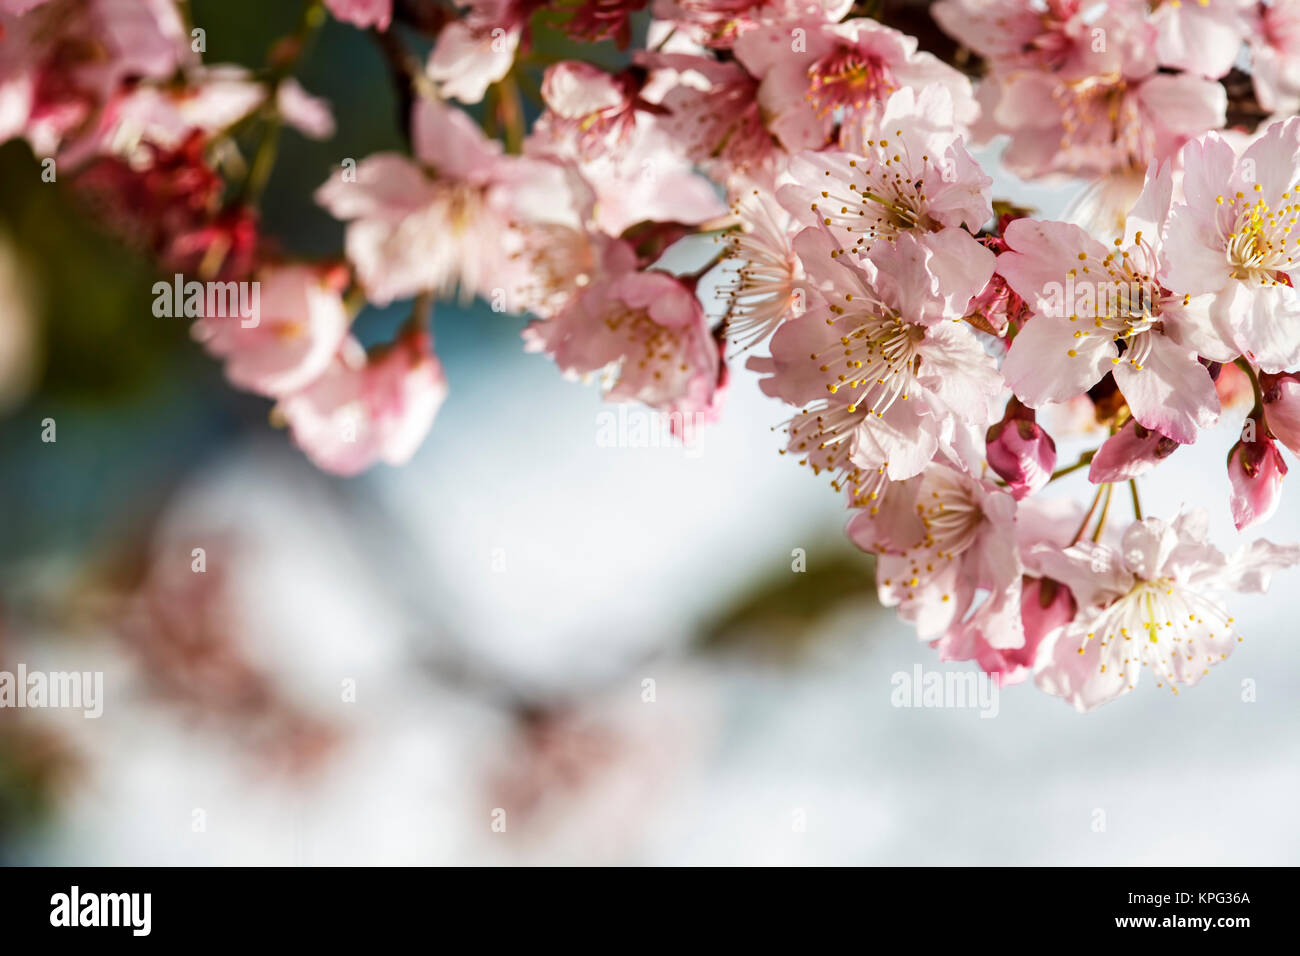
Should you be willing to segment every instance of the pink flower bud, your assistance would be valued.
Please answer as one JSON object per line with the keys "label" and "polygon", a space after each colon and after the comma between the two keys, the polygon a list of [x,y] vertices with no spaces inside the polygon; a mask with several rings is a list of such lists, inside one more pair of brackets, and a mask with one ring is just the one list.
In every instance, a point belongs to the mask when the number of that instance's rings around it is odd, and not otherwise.
{"label": "pink flower bud", "polygon": [[1300,455],[1300,372],[1289,372],[1275,375],[1265,374],[1260,375],[1260,384],[1263,392],[1264,412],[1268,431],[1294,453]]}
{"label": "pink flower bud", "polygon": [[1025,577],[1022,585],[1021,612],[1025,635],[1025,645],[1017,651],[1025,666],[1031,667],[1039,645],[1051,633],[1073,620],[1077,605],[1069,587],[1050,578],[1035,578]]}
{"label": "pink flower bud", "polygon": [[1034,411],[1013,398],[1008,404],[1003,420],[990,428],[986,435],[986,453],[990,467],[1007,482],[1013,497],[1019,500],[1040,489],[1050,480],[1057,458],[1055,444],[1051,436],[1036,423]]}
{"label": "pink flower bud", "polygon": [[1179,447],[1179,443],[1157,431],[1146,429],[1134,419],[1129,419],[1121,429],[1105,441],[1092,460],[1089,472],[1089,480],[1095,484],[1127,481],[1150,470]]}
{"label": "pink flower bud", "polygon": [[986,636],[985,629],[975,625],[973,620],[954,626],[945,637],[935,643],[943,660],[972,660],[1000,686],[1010,686],[1024,681],[1033,671],[1042,643],[1059,628],[1073,620],[1077,604],[1068,586],[1048,578],[1024,577],[1021,581],[1020,610],[1024,631],[1024,643],[1017,647],[994,647]]}
{"label": "pink flower bud", "polygon": [[1249,442],[1244,436],[1231,450],[1228,457],[1228,473],[1232,485],[1231,506],[1235,525],[1239,531],[1266,520],[1272,515],[1280,501],[1282,479],[1288,470],[1274,442],[1262,426],[1248,427],[1257,419],[1247,418],[1247,426],[1254,440]]}

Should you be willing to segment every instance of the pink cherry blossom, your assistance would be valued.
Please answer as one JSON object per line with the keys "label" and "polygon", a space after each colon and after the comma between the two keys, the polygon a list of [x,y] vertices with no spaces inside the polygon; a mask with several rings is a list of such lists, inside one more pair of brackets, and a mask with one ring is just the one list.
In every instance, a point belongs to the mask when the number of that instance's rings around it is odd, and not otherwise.
{"label": "pink cherry blossom", "polygon": [[39,155],[53,155],[84,131],[93,133],[95,113],[122,91],[124,84],[144,78],[163,79],[196,60],[175,5],[169,0],[144,0],[129,4],[108,0],[51,0],[17,17],[0,11],[0,137],[23,135]]}
{"label": "pink cherry blossom", "polygon": [[664,272],[637,271],[635,253],[626,242],[614,241],[607,243],[598,277],[579,290],[570,303],[550,318],[532,323],[524,332],[528,351],[546,351],[567,375],[578,376],[604,372],[606,398],[611,401],[636,401],[668,413],[708,414],[712,410],[719,379],[719,352],[692,286]]}
{"label": "pink cherry blossom", "polygon": [[[882,605],[899,608],[900,617],[915,625],[918,637],[929,640],[941,637],[953,623],[964,621],[979,592],[987,596],[976,612],[988,637],[998,648],[1019,648],[1025,643],[1019,603],[1023,568],[1015,544],[1015,503],[1010,495],[945,464],[933,464],[923,474],[915,487],[915,509],[923,529],[918,539],[900,553],[884,552],[877,557],[877,585]],[[854,539],[856,544],[870,546],[872,542]],[[854,525],[848,531],[853,538]]]}
{"label": "pink cherry blossom", "polygon": [[1160,230],[1169,207],[1171,184],[1168,169],[1151,177],[1142,198],[1129,217],[1128,233],[1110,250],[1075,225],[1023,219],[1008,224],[1004,236],[1010,250],[998,257],[997,270],[1035,313],[1011,345],[1002,372],[1015,394],[1030,407],[1066,400],[1112,374],[1138,422],[1183,444],[1195,441],[1198,430],[1214,422],[1220,409],[1209,370],[1197,360],[1198,348],[1206,348],[1206,336],[1200,334],[1209,299],[1192,300],[1179,285],[1172,291],[1160,282],[1169,257],[1162,247]]}
{"label": "pink cherry blossom", "polygon": [[[765,392],[804,408],[788,427],[792,451],[838,447],[844,453],[835,464],[871,472],[883,469],[893,481],[920,473],[943,444],[952,441],[956,422],[982,427],[989,422],[989,400],[1001,387],[992,358],[983,351],[969,326],[944,320],[948,306],[932,270],[934,254],[918,240],[906,234],[884,247],[872,261],[855,264],[821,227],[808,227],[796,237],[794,247],[813,283],[836,290],[802,316],[782,322],[771,342],[771,360],[753,359],[750,367],[773,373],[759,383]],[[968,299],[982,279],[957,292]]]}
{"label": "pink cherry blossom", "polygon": [[276,398],[306,387],[324,373],[341,346],[348,329],[349,318],[334,277],[308,265],[269,266],[254,279],[259,285],[257,314],[249,317],[234,313],[206,316],[195,323],[192,334],[213,354],[226,360],[226,374],[233,385]]}
{"label": "pink cherry blossom", "polygon": [[635,224],[647,221],[676,222],[693,225],[716,219],[727,211],[714,186],[694,170],[692,163],[677,150],[660,119],[638,111],[634,123],[619,142],[607,144],[595,154],[588,148],[581,130],[550,111],[536,121],[525,145],[525,157],[572,164],[595,193],[595,225],[607,234],[618,235]]}
{"label": "pink cherry blossom", "polygon": [[1253,4],[1250,0],[1198,0],[1195,2],[1161,3],[1152,14],[1152,20],[1157,30],[1156,49],[1161,65],[1194,71],[1211,79],[1221,77],[1233,67],[1250,27],[1248,13]]}
{"label": "pink cherry blossom", "polygon": [[540,90],[550,114],[549,119],[557,134],[573,140],[584,155],[594,155],[628,141],[635,135],[638,109],[645,106],[632,74],[614,75],[582,61],[563,61],[547,67]]}
{"label": "pink cherry blossom", "polygon": [[266,86],[254,79],[250,72],[238,67],[207,67],[188,70],[185,86],[169,87],[139,85],[109,101],[101,113],[96,133],[83,137],[81,142],[63,151],[62,158],[75,163],[85,156],[96,153],[114,153],[139,163],[144,163],[144,143],[175,149],[197,129],[207,136],[244,118],[266,100]]}
{"label": "pink cherry blossom", "polygon": [[1032,673],[1044,643],[1073,619],[1077,604],[1067,586],[1041,573],[1030,558],[1024,556],[1039,544],[1061,549],[1070,545],[1069,530],[1079,521],[1078,508],[1058,501],[1048,504],[1036,500],[1024,502],[1017,507],[1014,532],[1017,550],[1025,567],[1019,585],[1019,615],[1024,637],[1023,643],[1013,647],[999,629],[1005,625],[1005,616],[977,612],[953,624],[934,644],[942,660],[972,660],[1003,687],[1022,682]]}
{"label": "pink cherry blossom", "polygon": [[509,29],[495,27],[485,28],[467,20],[450,23],[442,29],[429,58],[426,72],[439,86],[442,95],[469,104],[481,102],[490,85],[501,80],[509,71],[514,62],[521,35],[521,27]]}
{"label": "pink cherry blossom", "polygon": [[[339,219],[348,220],[346,251],[371,300],[380,305],[424,291],[447,292],[459,286],[463,297],[509,285],[504,276],[511,266],[503,241],[522,207],[530,206],[529,194],[564,195],[564,170],[554,164],[504,155],[498,142],[488,140],[463,111],[422,99],[413,110],[413,136],[417,162],[395,153],[378,153],[364,159],[352,170],[342,169],[316,192],[317,201]],[[573,210],[560,207],[555,210],[559,219],[574,216]]]}
{"label": "pink cherry blossom", "polygon": [[1154,28],[1143,21],[1142,0],[1124,0],[1106,3],[1099,12],[1097,4],[1082,0],[1047,0],[1041,3],[1024,0],[942,0],[933,7],[932,16],[949,35],[990,60],[1001,71],[1029,70],[1049,72],[1067,81],[1109,73],[1138,71],[1154,39]]}
{"label": "pink cherry blossom", "polygon": [[861,153],[834,151],[802,153],[790,161],[789,174],[795,182],[779,187],[777,195],[784,206],[805,222],[823,224],[843,247],[859,257],[870,256],[904,234],[912,235],[933,255],[930,265],[946,295],[949,318],[964,317],[973,296],[983,290],[991,274],[992,254],[970,234],[993,217],[989,194],[992,181],[968,153],[960,137],[941,128],[951,121],[951,103],[943,89],[929,89],[917,96],[907,89],[890,98],[877,137],[864,140]]}
{"label": "pink cherry blossom", "polygon": [[793,245],[794,233],[801,228],[783,208],[765,191],[750,189],[743,192],[733,208],[740,224],[729,240],[727,263],[735,269],[721,291],[726,299],[725,326],[728,337],[747,349],[767,338],[783,320],[801,315],[820,294],[805,279],[803,269]]}
{"label": "pink cherry blossom", "polygon": [[401,335],[394,343],[367,356],[355,340],[347,339],[324,372],[309,385],[280,399],[275,413],[287,423],[294,441],[320,469],[345,476],[355,475],[382,461],[393,466],[407,463],[422,443],[448,391],[441,364],[433,351],[431,335],[414,329]]}
{"label": "pink cherry blossom", "polygon": [[977,109],[968,79],[927,52],[918,52],[915,40],[873,20],[859,19],[830,24],[816,17],[762,26],[744,33],[736,42],[735,53],[741,64],[761,82],[758,98],[769,127],[789,152],[826,146],[839,116],[846,130],[856,130],[880,119],[891,96],[900,90],[946,89],[951,98],[954,120],[960,126],[974,120]]}
{"label": "pink cherry blossom", "polygon": [[1294,113],[1300,109],[1300,0],[1275,0],[1268,4],[1259,6],[1257,28],[1249,38],[1252,50],[1251,75],[1255,92],[1261,106],[1274,113]]}
{"label": "pink cherry blossom", "polygon": [[[1179,445],[1210,440],[1226,453],[1231,513],[1239,531],[1274,514],[1287,468],[1282,446],[1300,452],[1299,118],[1300,0],[972,0],[854,5],[848,0],[466,0],[449,3],[326,0],[333,17],[363,30],[403,116],[382,111],[393,149],[347,158],[349,134],[315,200],[341,224],[342,244],[315,266],[286,250],[330,237],[276,234],[305,185],[284,168],[283,125],[316,139],[335,135],[332,106],[299,83],[328,73],[333,25],[316,6],[255,65],[206,63],[176,0],[0,0],[0,141],[26,139],[47,183],[161,276],[208,281],[208,307],[191,329],[234,386],[275,399],[271,417],[319,468],[345,476],[411,459],[448,393],[430,330],[435,299],[483,297],[494,311],[527,316],[521,344],[570,378],[599,382],[605,400],[651,408],[688,444],[698,422],[719,420],[737,352],[781,411],[771,414],[782,452],[830,483],[847,512],[846,536],[874,558],[878,594],[943,661],[968,661],[1003,687],[1028,681],[1086,711],[1133,688],[1143,665],[1174,686],[1195,683],[1239,641],[1219,592],[1263,591],[1273,570],[1300,562],[1300,547],[1256,542],[1229,559],[1207,541],[1205,516],[1147,517],[1194,463]],[[363,308],[414,298],[411,320],[368,352],[360,345],[385,324]],[[236,282],[253,283],[253,312],[219,307]],[[1226,410],[1246,416],[1240,440],[1210,431]],[[1144,476],[1163,464],[1158,498]]]}
{"label": "pink cherry blossom", "polygon": [[331,108],[328,102],[307,92],[296,79],[289,77],[279,84],[276,91],[276,108],[283,121],[310,139],[327,140],[334,136],[335,123]]}
{"label": "pink cherry blossom", "polygon": [[1165,240],[1167,255],[1161,272],[1166,284],[1187,293],[1212,295],[1212,319],[1218,333],[1265,371],[1276,372],[1300,365],[1300,301],[1293,283],[1300,278],[1300,262],[1290,221],[1300,208],[1300,117],[1270,125],[1264,135],[1238,157],[1227,141],[1213,133],[1187,145],[1182,154],[1184,200],[1172,206]]}
{"label": "pink cherry blossom", "polygon": [[326,6],[336,18],[360,28],[374,27],[380,30],[386,30],[391,21],[393,0],[325,0]]}
{"label": "pink cherry blossom", "polygon": [[1300,546],[1279,546],[1261,539],[1227,558],[1206,540],[1207,518],[1203,512],[1185,512],[1169,523],[1151,517],[1128,526],[1118,550],[1084,540],[1062,551],[1042,544],[1035,549],[1035,558],[1071,590],[1079,606],[1075,618],[1052,638],[1040,655],[1035,681],[1043,691],[1066,698],[1079,711],[1088,711],[1135,688],[1143,668],[1151,669],[1159,686],[1193,685],[1230,654],[1241,639],[1228,612],[1213,597],[1222,591],[1265,592],[1273,571],[1300,563]]}
{"label": "pink cherry blossom", "polygon": [[643,64],[654,70],[658,101],[668,113],[660,122],[671,139],[680,146],[685,155],[722,182],[734,175],[767,180],[784,161],[782,146],[767,126],[757,98],[759,83],[740,64],[687,54],[655,54],[642,57]]}
{"label": "pink cherry blossom", "polygon": [[1145,169],[1151,162],[1168,160],[1187,140],[1224,125],[1227,102],[1222,84],[1188,74],[1153,74],[1133,79],[1109,73],[1067,84],[1048,73],[1026,71],[988,78],[981,87],[980,100],[989,124],[988,133],[1006,132],[1011,138],[1002,159],[1009,170],[1025,180],[1057,172],[1090,178]]}
{"label": "pink cherry blossom", "polygon": [[654,0],[654,14],[657,19],[668,21],[688,34],[694,42],[716,48],[730,48],[739,37],[767,22],[792,20],[801,17],[833,23],[842,19],[853,5],[850,0],[726,0]]}

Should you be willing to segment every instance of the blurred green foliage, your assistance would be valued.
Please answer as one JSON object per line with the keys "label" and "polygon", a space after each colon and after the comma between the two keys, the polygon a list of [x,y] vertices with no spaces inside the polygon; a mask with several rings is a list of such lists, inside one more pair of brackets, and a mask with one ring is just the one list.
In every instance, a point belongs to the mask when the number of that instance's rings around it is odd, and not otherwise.
{"label": "blurred green foliage", "polygon": [[721,610],[701,631],[701,645],[708,650],[737,650],[756,656],[784,660],[800,655],[808,646],[829,617],[858,601],[876,607],[873,559],[849,545],[841,534],[814,541],[806,550],[802,570],[794,570],[795,556],[790,556],[790,565],[775,566],[769,574],[750,582],[746,589]]}
{"label": "blurred green foliage", "polygon": [[0,179],[11,186],[0,193],[0,228],[15,239],[23,268],[33,290],[41,326],[43,367],[38,389],[59,400],[111,402],[147,387],[169,354],[189,340],[184,322],[160,321],[152,315],[152,266],[117,240],[87,222],[63,182],[43,183],[40,165],[25,143],[14,141],[0,147]]}

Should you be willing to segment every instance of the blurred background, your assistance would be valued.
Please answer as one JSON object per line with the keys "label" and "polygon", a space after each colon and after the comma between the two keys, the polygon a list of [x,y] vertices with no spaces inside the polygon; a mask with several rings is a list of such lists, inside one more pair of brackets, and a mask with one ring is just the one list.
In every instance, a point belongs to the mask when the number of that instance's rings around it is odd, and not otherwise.
{"label": "blurred background", "polygon": [[[414,462],[347,481],[318,473],[268,420],[269,402],[232,390],[180,321],[151,315],[151,267],[92,226],[63,187],[45,184],[26,144],[8,143],[0,161],[0,669],[103,671],[106,701],[99,720],[74,711],[0,709],[0,862],[52,864],[1288,864],[1300,859],[1300,826],[1292,812],[1300,786],[1300,659],[1295,652],[1295,574],[1278,576],[1272,596],[1232,602],[1246,643],[1199,686],[1176,697],[1151,683],[1085,717],[1027,685],[1003,690],[994,720],[977,710],[895,708],[893,674],[953,670],[875,603],[871,561],[845,542],[840,496],[778,452],[784,412],[737,362],[723,420],[688,449],[639,441],[635,410],[612,447],[598,390],[562,379],[548,359],[521,351],[523,319],[441,302],[433,326],[452,392]],[[383,60],[365,33],[329,21],[299,74],[305,88],[333,101],[339,133],[323,144],[286,134],[264,204],[265,227],[296,254],[336,255],[343,232],[310,198],[341,158],[401,146],[396,104]],[[1142,484],[1147,512],[1171,518],[1182,500],[1208,509],[1219,546],[1234,547],[1223,461],[1239,425],[1240,411]],[[268,45],[294,28],[295,5],[193,2],[194,20],[208,31],[208,62],[262,63]],[[1023,185],[996,171],[996,147],[978,154],[996,178],[995,194],[1059,217],[1079,184]],[[361,337],[378,342],[406,318],[409,303],[361,316]],[[1292,494],[1263,532],[1276,540],[1300,538],[1300,495]],[[1085,502],[1086,479],[1079,473],[1058,484]],[[206,571],[191,571],[193,548],[205,549]],[[46,419],[56,421],[57,441],[41,441]]]}

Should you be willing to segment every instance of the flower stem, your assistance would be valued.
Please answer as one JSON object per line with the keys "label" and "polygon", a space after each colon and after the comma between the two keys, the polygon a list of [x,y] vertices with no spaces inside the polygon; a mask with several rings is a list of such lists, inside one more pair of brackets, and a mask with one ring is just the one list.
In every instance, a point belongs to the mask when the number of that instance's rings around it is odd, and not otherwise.
{"label": "flower stem", "polygon": [[1143,516],[1136,479],[1129,479],[1129,483],[1132,499],[1134,513],[1137,521],[1143,521]]}
{"label": "flower stem", "polygon": [[1254,398],[1254,407],[1249,417],[1257,417],[1262,415],[1263,397],[1262,389],[1257,375],[1252,365],[1244,358],[1237,358],[1234,363],[1248,378],[1251,384]]}
{"label": "flower stem", "polygon": [[513,69],[499,83],[499,106],[507,152],[516,155],[522,152],[525,130],[525,122],[520,89]]}
{"label": "flower stem", "polygon": [[1087,512],[1071,540],[1070,545],[1072,546],[1078,542],[1084,533],[1090,522],[1097,508],[1103,493],[1110,485],[1099,485],[1092,502]]}
{"label": "flower stem", "polygon": [[1057,470],[1053,472],[1049,479],[1049,482],[1069,474],[1082,468],[1090,465],[1097,451],[1095,449],[1083,453],[1075,463]]}
{"label": "flower stem", "polygon": [[277,104],[277,95],[281,84],[288,79],[302,58],[311,39],[327,17],[321,0],[305,0],[297,29],[281,49],[287,51],[278,57],[273,53],[272,58],[273,64],[268,83],[267,99],[261,108],[261,115],[266,124],[240,192],[240,201],[251,206],[258,206],[275,164],[282,121]]}
{"label": "flower stem", "polygon": [[1092,535],[1092,539],[1094,543],[1098,542],[1105,527],[1109,509],[1113,495],[1113,484],[1108,483],[1104,486],[1106,490],[1105,497],[1097,524]]}
{"label": "flower stem", "polygon": [[658,44],[654,48],[652,52],[658,53],[662,51],[676,33],[676,26],[673,26],[664,36]]}

